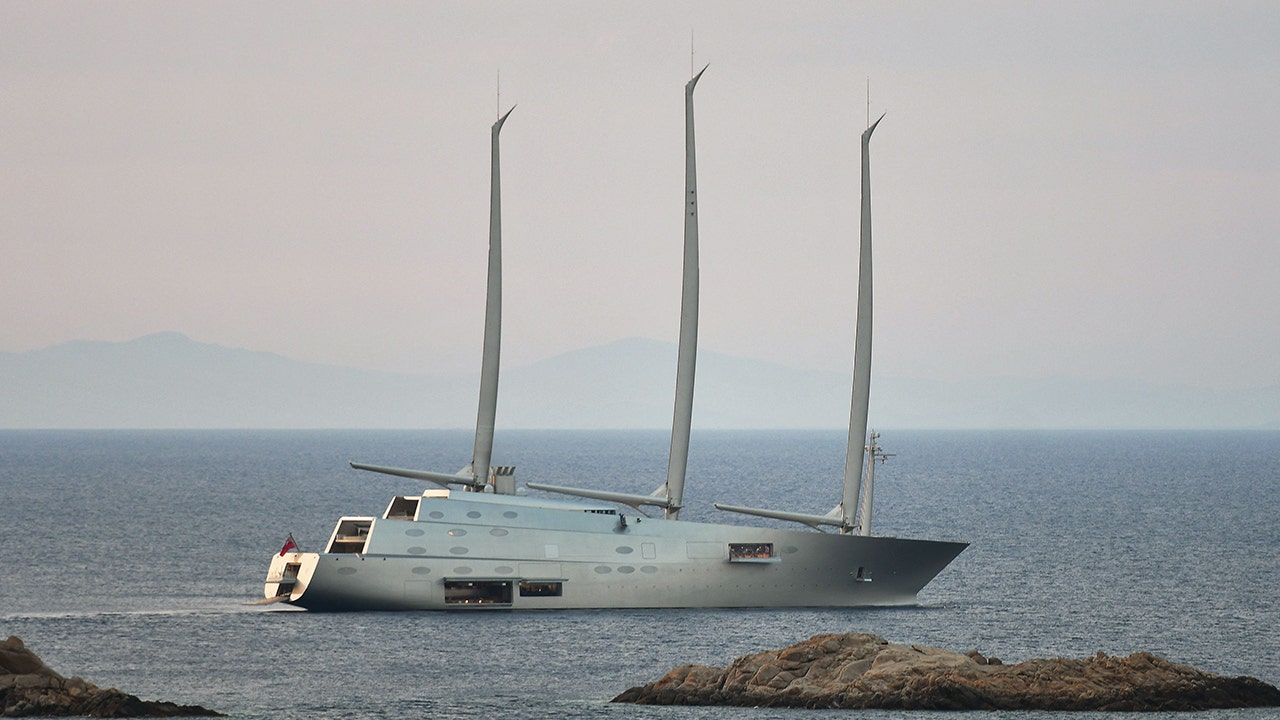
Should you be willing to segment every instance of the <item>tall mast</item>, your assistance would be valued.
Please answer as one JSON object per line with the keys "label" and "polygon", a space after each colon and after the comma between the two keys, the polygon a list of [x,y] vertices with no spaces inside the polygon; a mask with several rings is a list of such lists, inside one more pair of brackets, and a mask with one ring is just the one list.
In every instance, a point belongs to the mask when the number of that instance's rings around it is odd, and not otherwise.
{"label": "tall mast", "polygon": [[875,128],[883,116],[861,133],[861,214],[858,294],[852,394],[841,506],[841,533],[848,534],[853,531],[859,507],[859,491],[861,486],[867,430],[871,366],[872,308],[872,241],[869,142]]}
{"label": "tall mast", "polygon": [[474,487],[484,486],[489,478],[496,414],[501,332],[501,223],[499,133],[511,109],[493,124],[491,134],[491,187],[487,290],[481,376],[475,441],[470,471],[476,481]]}
{"label": "tall mast", "polygon": [[681,311],[674,410],[668,470],[664,493],[669,503],[664,510],[664,518],[677,520],[682,501],[690,438],[697,346],[699,285],[698,248],[698,227],[693,96],[694,89],[706,66],[686,84],[685,94],[686,126],[686,180],[684,206],[684,242]]}

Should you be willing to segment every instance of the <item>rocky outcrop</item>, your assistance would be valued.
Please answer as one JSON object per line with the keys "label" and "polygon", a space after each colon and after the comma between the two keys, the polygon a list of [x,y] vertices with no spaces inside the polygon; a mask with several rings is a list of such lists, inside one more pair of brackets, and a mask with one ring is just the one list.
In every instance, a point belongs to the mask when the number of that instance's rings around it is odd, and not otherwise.
{"label": "rocky outcrop", "polygon": [[784,648],[741,657],[724,669],[687,664],[673,670],[656,682],[625,691],[613,701],[663,705],[716,705],[776,707],[959,710],[1066,710],[1177,711],[1222,708],[1280,706],[1280,689],[1250,677],[1229,678],[1208,673],[1143,652],[1117,658],[1101,653],[1086,659],[1037,659],[1009,665],[974,651],[962,654],[931,647],[898,645],[872,634],[827,634]]}
{"label": "rocky outcrop", "polygon": [[145,701],[115,689],[102,689],[78,677],[67,678],[52,670],[16,636],[10,636],[0,647],[0,715],[7,717],[52,716],[86,716],[108,718],[146,717],[219,716],[217,712],[195,705],[179,705],[169,702]]}

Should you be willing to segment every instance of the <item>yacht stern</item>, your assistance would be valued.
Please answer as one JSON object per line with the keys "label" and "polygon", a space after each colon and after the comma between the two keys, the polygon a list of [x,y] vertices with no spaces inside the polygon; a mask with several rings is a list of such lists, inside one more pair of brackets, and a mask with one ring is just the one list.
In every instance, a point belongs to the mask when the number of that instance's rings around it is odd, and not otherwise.
{"label": "yacht stern", "polygon": [[314,571],[319,557],[318,553],[304,553],[295,549],[289,552],[273,554],[264,585],[264,602],[291,602],[297,600],[305,592],[307,583]]}

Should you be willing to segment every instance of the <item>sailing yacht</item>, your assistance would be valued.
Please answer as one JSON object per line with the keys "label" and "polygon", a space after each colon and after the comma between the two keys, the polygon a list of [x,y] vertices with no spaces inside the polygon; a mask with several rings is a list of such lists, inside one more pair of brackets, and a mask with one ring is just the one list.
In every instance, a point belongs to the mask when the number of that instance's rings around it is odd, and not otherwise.
{"label": "sailing yacht", "polygon": [[[487,297],[479,408],[472,460],[460,472],[446,473],[353,463],[353,468],[428,482],[421,494],[395,496],[380,517],[341,517],[322,552],[302,552],[292,542],[271,558],[262,603],[280,602],[322,611],[615,608],[777,607],[835,607],[914,604],[918,592],[966,548],[966,543],[870,536],[870,492],[858,508],[866,445],[871,351],[871,239],[868,147],[874,124],[862,134],[862,210],[854,382],[843,488],[840,503],[827,515],[715,504],[719,510],[804,524],[806,529],[772,528],[680,520],[691,426],[698,314],[698,222],[692,93],[705,68],[686,83],[686,177],[682,300],[673,427],[667,477],[651,496],[529,482],[527,488],[570,499],[530,495],[515,484],[514,467],[491,465],[498,384],[501,302],[501,251],[499,133],[511,111],[494,122],[491,138],[491,201]],[[868,465],[879,457],[873,434]]]}

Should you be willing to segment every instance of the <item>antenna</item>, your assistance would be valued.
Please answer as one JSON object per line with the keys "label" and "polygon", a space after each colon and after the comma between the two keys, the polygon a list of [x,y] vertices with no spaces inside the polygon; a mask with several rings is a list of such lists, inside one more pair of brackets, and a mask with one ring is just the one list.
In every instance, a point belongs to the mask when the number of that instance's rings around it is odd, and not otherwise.
{"label": "antenna", "polygon": [[870,122],[869,118],[870,112],[870,98],[869,79],[868,75],[866,82],[867,109],[867,127],[870,127]]}
{"label": "antenna", "polygon": [[495,111],[495,117],[499,117],[501,113],[501,103],[500,96],[501,92],[500,77],[500,67],[496,72],[496,88]]}
{"label": "antenna", "polygon": [[691,78],[695,74],[696,66],[694,56],[695,52],[694,47],[694,31],[691,27],[690,36],[690,74]]}

